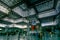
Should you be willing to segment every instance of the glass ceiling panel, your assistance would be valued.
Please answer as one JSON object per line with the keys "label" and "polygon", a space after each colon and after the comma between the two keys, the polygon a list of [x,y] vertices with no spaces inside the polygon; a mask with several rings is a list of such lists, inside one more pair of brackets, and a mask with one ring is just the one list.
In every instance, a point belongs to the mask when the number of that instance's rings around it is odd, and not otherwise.
{"label": "glass ceiling panel", "polygon": [[8,25],[13,24],[11,22],[3,20],[0,20],[1,25],[2,24],[6,24]]}
{"label": "glass ceiling panel", "polygon": [[18,3],[22,1],[20,0],[0,0],[9,6],[13,6]]}
{"label": "glass ceiling panel", "polygon": [[2,18],[5,14],[0,11],[0,18]]}
{"label": "glass ceiling panel", "polygon": [[7,18],[2,19],[5,21],[7,21],[12,23],[16,23],[23,22],[28,23],[29,21],[25,19],[21,19],[23,18],[16,20],[11,19]]}
{"label": "glass ceiling panel", "polygon": [[21,18],[21,16],[14,12],[9,12],[8,16],[10,19],[14,19],[15,20]]}
{"label": "glass ceiling panel", "polygon": [[0,6],[0,11],[1,11],[8,14],[9,12],[7,9],[2,6]]}
{"label": "glass ceiling panel", "polygon": [[29,9],[29,14],[27,10],[23,10],[19,7],[15,7],[17,8],[11,9],[18,14],[23,17],[25,17],[36,14],[35,10],[33,8]]}
{"label": "glass ceiling panel", "polygon": [[48,26],[57,25],[58,24],[56,20],[51,22],[42,23],[41,26]]}
{"label": "glass ceiling panel", "polygon": [[50,10],[48,11],[44,11],[46,12],[39,13],[38,18],[41,18],[53,16],[58,14],[56,10]]}
{"label": "glass ceiling panel", "polygon": [[9,8],[5,5],[1,3],[0,4],[0,11],[7,14],[9,13],[10,8]]}
{"label": "glass ceiling panel", "polygon": [[5,18],[2,20],[7,21],[13,23],[15,21],[13,19]]}
{"label": "glass ceiling panel", "polygon": [[0,24],[0,27],[4,27],[8,25],[2,24]]}
{"label": "glass ceiling panel", "polygon": [[9,27],[13,27],[13,26],[14,25],[14,27],[20,28],[27,28],[27,25],[22,25],[12,24],[12,25],[9,25]]}
{"label": "glass ceiling panel", "polygon": [[43,23],[50,22],[55,20],[54,17],[47,17],[49,18],[45,18],[41,19],[42,24]]}
{"label": "glass ceiling panel", "polygon": [[45,2],[47,3],[40,4],[36,6],[37,11],[40,12],[53,8],[54,2],[55,1],[51,1],[49,2]]}

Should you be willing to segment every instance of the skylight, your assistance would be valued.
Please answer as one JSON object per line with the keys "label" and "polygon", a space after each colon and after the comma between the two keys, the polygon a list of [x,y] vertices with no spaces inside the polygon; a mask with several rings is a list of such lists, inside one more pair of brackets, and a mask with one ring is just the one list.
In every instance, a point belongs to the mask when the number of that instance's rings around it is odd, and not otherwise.
{"label": "skylight", "polygon": [[34,9],[34,8],[29,9],[29,14],[27,10],[23,11],[20,7],[15,7],[17,8],[11,9],[18,14],[23,17],[28,17],[26,16],[34,15],[36,13]]}
{"label": "skylight", "polygon": [[0,0],[9,6],[13,6],[22,1],[23,0]]}
{"label": "skylight", "polygon": [[27,25],[14,25],[14,27],[23,28],[27,28]]}
{"label": "skylight", "polygon": [[56,10],[49,10],[51,11],[47,11],[40,13],[39,13],[38,17],[41,18],[52,16],[57,15],[58,14]]}
{"label": "skylight", "polygon": [[13,27],[22,28],[27,28],[27,25],[23,25],[11,24],[13,25],[9,25],[9,27]]}
{"label": "skylight", "polygon": [[5,27],[7,25],[3,24],[0,24],[0,27]]}
{"label": "skylight", "polygon": [[15,20],[7,18],[4,18],[3,20],[14,23],[23,22],[28,23],[29,21],[25,19],[22,18],[20,19]]}
{"label": "skylight", "polygon": [[52,22],[42,23],[41,26],[48,26],[57,25],[57,22],[55,21]]}
{"label": "skylight", "polygon": [[0,11],[1,11],[7,14],[9,13],[8,9],[7,9],[0,5]]}

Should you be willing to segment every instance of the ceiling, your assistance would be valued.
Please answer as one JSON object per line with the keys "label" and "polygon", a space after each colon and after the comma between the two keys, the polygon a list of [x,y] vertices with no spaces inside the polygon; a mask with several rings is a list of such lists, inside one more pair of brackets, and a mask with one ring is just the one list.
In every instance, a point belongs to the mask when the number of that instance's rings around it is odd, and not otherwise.
{"label": "ceiling", "polygon": [[[0,0],[0,7],[1,11],[0,9],[0,16],[1,14],[0,19],[0,24],[9,25],[15,24],[16,25],[27,25],[31,20],[31,23],[35,21],[35,23],[40,24],[46,23],[49,22],[54,22],[57,18],[58,14],[60,15],[58,11],[60,10],[56,11],[56,7],[58,2],[57,0],[33,0],[35,1],[31,0]],[[51,24],[53,25],[55,23]],[[60,2],[59,1],[59,3],[60,3]],[[1,7],[2,7],[3,8],[1,8]],[[58,9],[58,8],[57,7],[57,9]]]}

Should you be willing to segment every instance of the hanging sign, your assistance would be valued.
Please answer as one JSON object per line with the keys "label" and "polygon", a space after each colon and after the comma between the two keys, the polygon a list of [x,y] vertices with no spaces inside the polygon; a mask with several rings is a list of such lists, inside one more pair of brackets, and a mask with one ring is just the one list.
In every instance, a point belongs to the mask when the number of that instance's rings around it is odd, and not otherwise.
{"label": "hanging sign", "polygon": [[36,25],[36,21],[34,20],[32,20],[31,24],[34,25]]}

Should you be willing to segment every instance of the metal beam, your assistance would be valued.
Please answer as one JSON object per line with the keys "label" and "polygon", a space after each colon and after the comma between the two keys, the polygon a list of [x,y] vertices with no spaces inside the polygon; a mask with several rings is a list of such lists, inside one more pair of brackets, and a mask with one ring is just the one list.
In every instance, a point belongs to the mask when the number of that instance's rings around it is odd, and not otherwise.
{"label": "metal beam", "polygon": [[58,1],[59,0],[54,0],[54,6],[53,4],[54,7],[52,8],[56,9],[56,8]]}
{"label": "metal beam", "polygon": [[21,4],[25,2],[22,1],[20,2],[15,5],[9,8],[13,9],[16,8],[16,7],[21,5]]}
{"label": "metal beam", "polygon": [[0,20],[0,23],[3,24],[8,24],[6,25],[13,24],[11,22],[3,20]]}
{"label": "metal beam", "polygon": [[1,3],[5,5],[9,8],[11,8],[9,6],[0,0],[0,4]]}
{"label": "metal beam", "polygon": [[30,4],[30,6],[36,6],[40,4],[43,4],[52,0],[48,0],[42,1],[39,0],[35,2]]}

